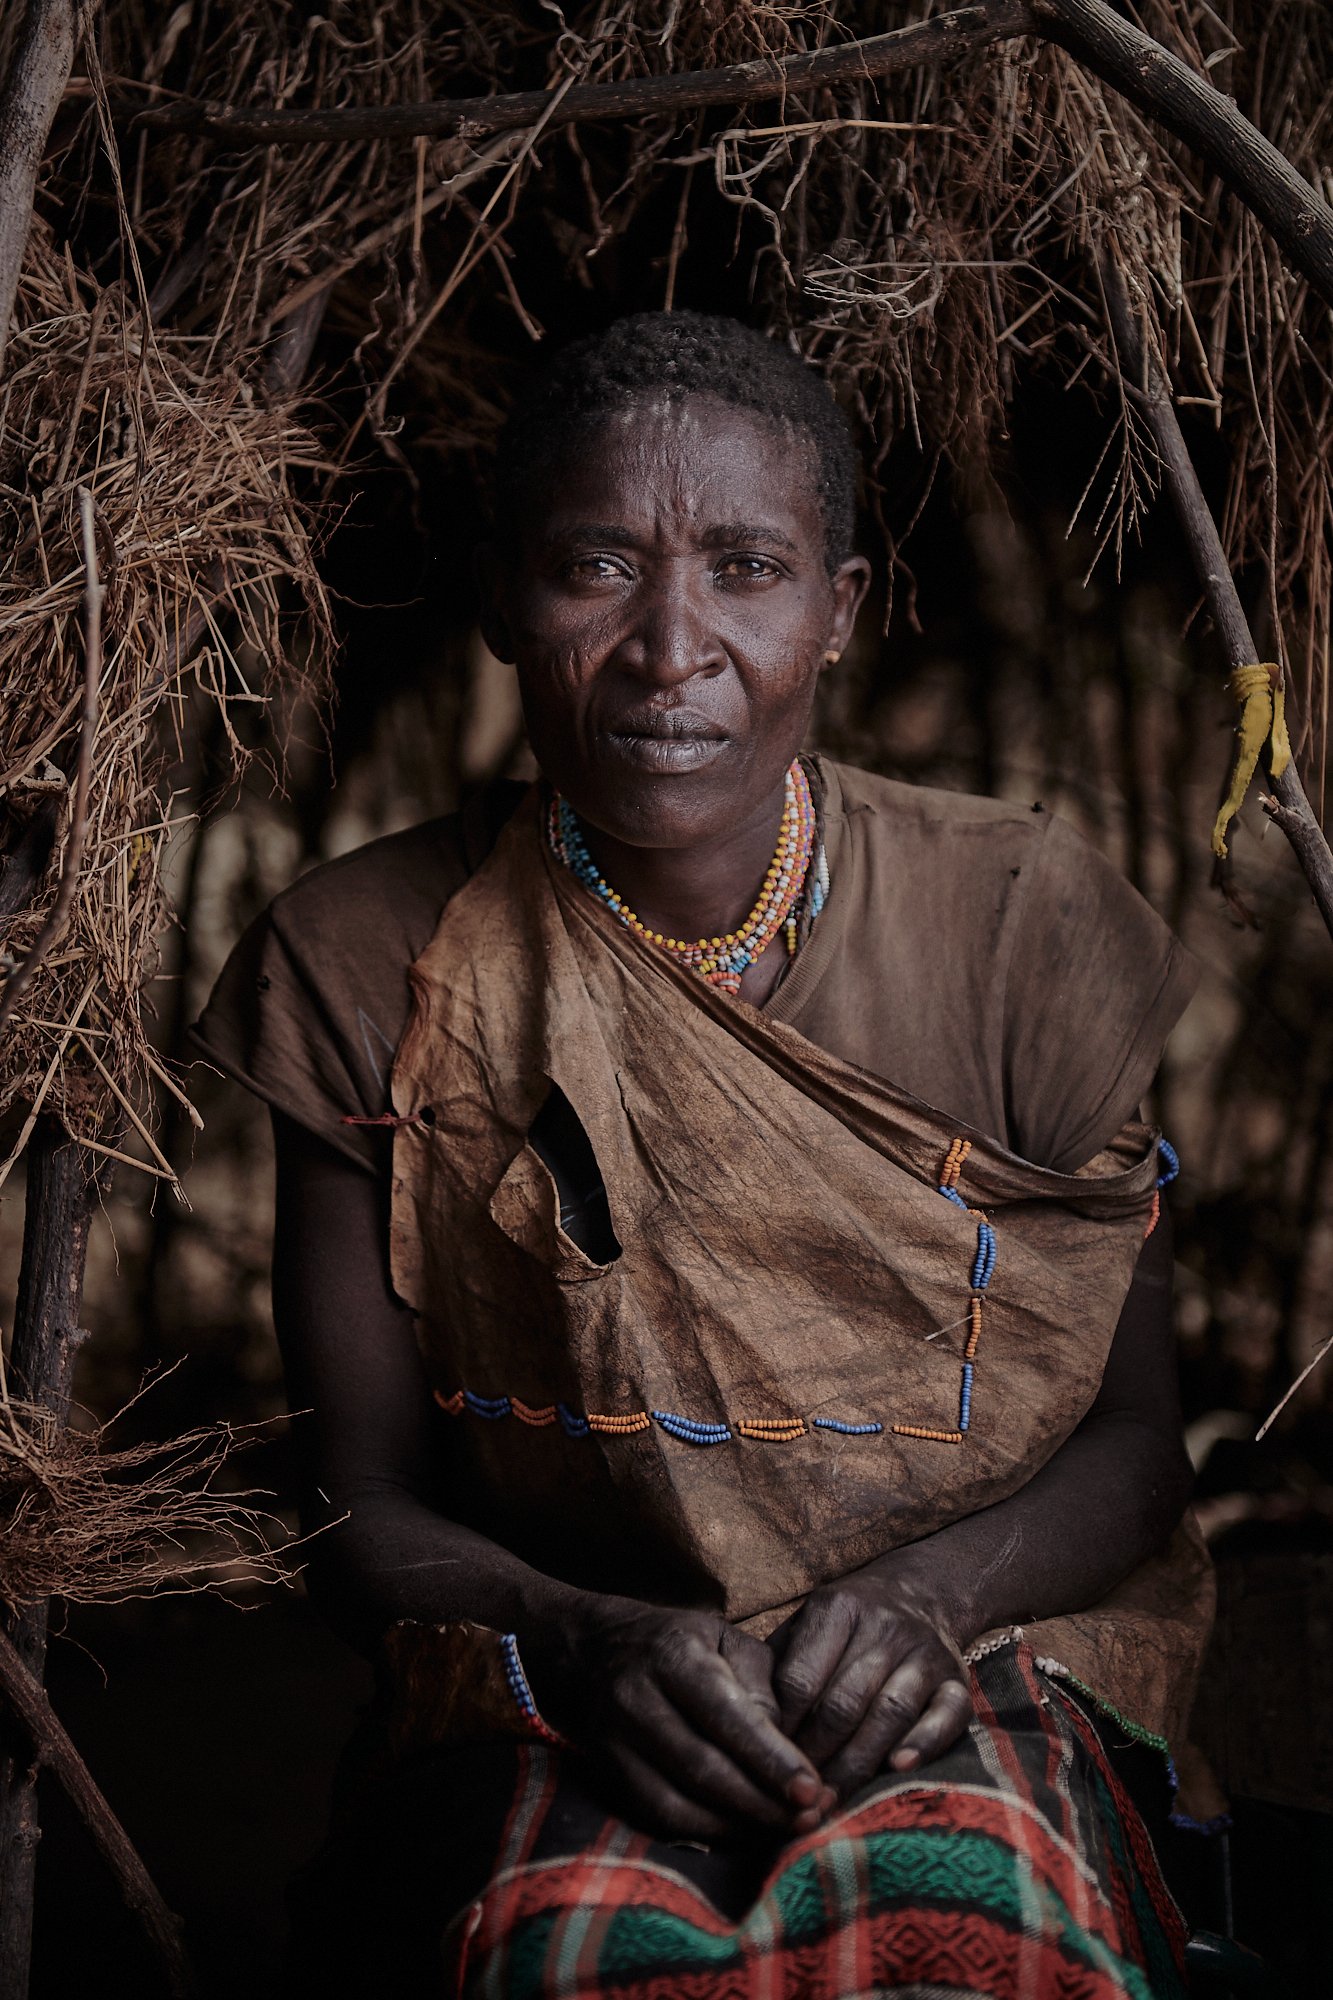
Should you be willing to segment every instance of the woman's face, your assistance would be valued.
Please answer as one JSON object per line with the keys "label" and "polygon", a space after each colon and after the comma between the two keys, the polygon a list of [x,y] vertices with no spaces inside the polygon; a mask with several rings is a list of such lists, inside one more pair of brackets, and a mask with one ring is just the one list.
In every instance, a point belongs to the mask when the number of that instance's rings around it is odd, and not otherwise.
{"label": "woman's face", "polygon": [[735,832],[751,816],[770,811],[784,773],[800,746],[826,652],[843,650],[868,579],[867,563],[856,557],[829,576],[813,445],[711,397],[649,400],[590,424],[513,537],[491,551],[492,610],[486,636],[497,654],[516,663],[531,744],[542,770],[590,825],[630,846],[690,848]]}

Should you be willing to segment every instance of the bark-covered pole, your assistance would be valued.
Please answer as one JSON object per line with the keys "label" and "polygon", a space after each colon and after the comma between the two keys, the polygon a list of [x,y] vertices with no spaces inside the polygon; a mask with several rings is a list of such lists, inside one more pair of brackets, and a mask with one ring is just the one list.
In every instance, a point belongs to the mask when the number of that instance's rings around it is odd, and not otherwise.
{"label": "bark-covered pole", "polygon": [[4,359],[22,261],[32,218],[35,187],[51,124],[70,77],[76,39],[76,0],[29,0],[13,63],[0,93],[0,368]]}
{"label": "bark-covered pole", "polygon": [[[87,1154],[68,1137],[58,1118],[40,1118],[27,1151],[24,1240],[8,1375],[11,1395],[53,1410],[62,1421],[67,1413],[77,1350],[84,1336],[79,1324],[88,1236],[96,1195]],[[22,2000],[27,1993],[38,1828],[35,1761],[26,1731],[6,1712],[0,1719],[0,2000]],[[24,1666],[39,1680],[45,1664],[48,1608],[43,1603],[9,1621],[9,1636]]]}
{"label": "bark-covered pole", "polygon": [[[1257,662],[1256,646],[1215,523],[1196,473],[1152,341],[1144,339],[1140,314],[1151,309],[1131,302],[1121,272],[1109,255],[1101,259],[1101,275],[1124,376],[1136,392],[1153,434],[1165,480],[1193,558],[1208,607],[1231,668]],[[1287,837],[1329,932],[1333,937],[1333,854],[1311,807],[1293,761],[1278,777],[1270,777],[1271,797],[1263,805]]]}
{"label": "bark-covered pole", "polygon": [[[11,1395],[51,1410],[62,1423],[67,1415],[77,1351],[84,1336],[79,1323],[89,1230],[97,1191],[86,1152],[70,1139],[58,1117],[49,1114],[38,1121],[26,1155],[25,1226],[8,1375]],[[38,1827],[35,1761],[24,1731],[7,1711],[0,1718],[0,2000],[23,2000],[28,1983]],[[85,840],[102,658],[101,629],[102,587],[97,566],[91,493],[79,489],[85,569],[83,698],[78,755],[56,902],[26,959],[13,969],[0,996],[0,1034],[27,975],[58,936],[73,904]],[[46,1661],[47,1608],[44,1603],[9,1619],[9,1635],[22,1664],[39,1681]]]}

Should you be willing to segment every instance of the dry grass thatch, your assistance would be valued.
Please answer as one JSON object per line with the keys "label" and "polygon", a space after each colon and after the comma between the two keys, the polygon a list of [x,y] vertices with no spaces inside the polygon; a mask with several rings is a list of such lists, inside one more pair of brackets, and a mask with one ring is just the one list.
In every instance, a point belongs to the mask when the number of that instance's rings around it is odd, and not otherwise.
{"label": "dry grass thatch", "polygon": [[[404,422],[387,397],[405,375],[404,402],[436,411],[424,427],[436,448],[454,452],[487,440],[501,413],[507,369],[493,347],[498,299],[526,335],[540,332],[523,299],[529,278],[511,247],[516,225],[534,216],[572,284],[597,285],[596,258],[668,186],[748,210],[771,235],[753,275],[759,309],[822,364],[861,418],[872,459],[903,431],[960,464],[984,465],[1023,370],[1115,379],[1114,351],[1087,253],[1107,243],[1163,319],[1180,393],[1227,427],[1232,469],[1224,517],[1235,562],[1268,571],[1274,623],[1289,627],[1310,752],[1322,771],[1329,584],[1329,318],[1243,209],[1185,151],[1059,49],[1020,39],[941,69],[715,114],[641,121],[621,133],[573,128],[541,139],[371,141],[238,150],[185,135],[141,134],[124,148],[136,165],[135,229],[160,260],[154,287],[186,324],[246,342],[270,338],[294,310],[327,287],[333,319],[355,337],[368,427],[391,453]],[[265,4],[241,6],[188,46],[179,12],[160,34],[126,6],[105,10],[106,57],[125,106],[180,94],[238,106],[366,105],[628,78],[819,46],[948,9],[937,0],[874,17],[851,5],[604,0],[573,8],[358,3],[298,22]],[[1255,0],[1139,0],[1140,25],[1227,91],[1319,189],[1332,189],[1323,140],[1333,96],[1333,22],[1314,0],[1274,10]],[[1136,523],[1146,458],[1122,398],[1111,398],[1112,437],[1103,492],[1111,533]],[[690,235],[685,204],[657,244],[668,298]]]}
{"label": "dry grass thatch", "polygon": [[[322,687],[331,626],[313,558],[311,520],[289,493],[290,462],[319,450],[282,397],[263,398],[239,365],[217,363],[209,341],[152,329],[127,286],[90,286],[41,228],[35,228],[10,347],[0,432],[0,538],[10,551],[0,581],[0,847],[15,850],[46,831],[51,853],[42,893],[10,921],[3,943],[9,967],[22,963],[54,897],[65,837],[84,663],[80,628],[84,580],[75,491],[85,481],[93,492],[105,638],[93,754],[90,820],[69,923],[22,992],[0,1047],[0,1113],[20,1103],[28,1114],[0,1183],[39,1109],[57,1110],[77,1137],[104,1144],[109,1125],[148,1132],[144,1113],[153,1076],[174,1087],[152,1051],[140,1003],[165,915],[159,869],[175,812],[168,777],[191,700],[215,703],[236,768],[249,754],[234,715],[295,682]],[[302,652],[294,655],[289,636],[293,601],[305,608]]]}

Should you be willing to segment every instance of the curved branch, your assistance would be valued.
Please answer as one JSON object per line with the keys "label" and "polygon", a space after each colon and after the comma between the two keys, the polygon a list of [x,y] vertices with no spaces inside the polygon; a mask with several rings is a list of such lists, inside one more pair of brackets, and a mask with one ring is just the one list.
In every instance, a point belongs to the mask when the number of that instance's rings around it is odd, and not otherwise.
{"label": "curved branch", "polygon": [[31,225],[36,181],[54,115],[68,82],[74,54],[76,31],[74,0],[30,0],[16,56],[0,97],[0,365],[4,358],[23,255]]}
{"label": "curved branch", "polygon": [[1326,302],[1333,305],[1333,210],[1283,155],[1222,92],[1195,70],[1101,0],[1033,0],[1034,32],[1060,46],[1202,158],[1269,230],[1282,250]]}
{"label": "curved branch", "polygon": [[204,132],[222,138],[288,145],[323,140],[457,136],[472,140],[531,125],[549,111],[549,127],[597,120],[665,116],[713,105],[727,106],[783,96],[788,90],[815,88],[882,77],[919,64],[939,63],[985,45],[1031,32],[1034,22],[1033,8],[1022,0],[984,0],[872,38],[784,58],[764,58],[707,71],[680,72],[570,88],[556,109],[547,90],[399,105],[300,110],[241,110],[225,104],[186,101],[137,111],[134,125]]}

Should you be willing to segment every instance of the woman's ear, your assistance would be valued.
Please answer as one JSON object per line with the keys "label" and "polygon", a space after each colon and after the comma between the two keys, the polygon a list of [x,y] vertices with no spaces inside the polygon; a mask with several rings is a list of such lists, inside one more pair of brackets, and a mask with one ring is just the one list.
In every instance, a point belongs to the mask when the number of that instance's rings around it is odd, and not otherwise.
{"label": "woman's ear", "polygon": [[480,629],[489,651],[498,659],[507,664],[514,664],[515,655],[509,623],[503,609],[502,571],[495,543],[483,542],[478,546],[474,558],[474,572],[478,588]]}
{"label": "woman's ear", "polygon": [[832,577],[833,615],[829,625],[824,654],[825,662],[830,665],[840,658],[851,638],[857,614],[871,581],[871,566],[865,558],[854,555],[843,562]]}

